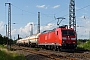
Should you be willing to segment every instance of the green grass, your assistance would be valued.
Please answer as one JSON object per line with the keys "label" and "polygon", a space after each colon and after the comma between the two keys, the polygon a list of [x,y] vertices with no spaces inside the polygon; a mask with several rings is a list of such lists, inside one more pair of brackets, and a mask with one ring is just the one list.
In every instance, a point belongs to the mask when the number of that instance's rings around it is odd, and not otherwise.
{"label": "green grass", "polygon": [[[11,51],[6,52],[5,50],[0,50],[0,60],[26,60],[24,56]],[[5,49],[1,44],[0,47],[0,48]]]}
{"label": "green grass", "polygon": [[19,55],[15,53],[7,53],[4,51],[0,51],[0,60],[26,60],[23,55]]}
{"label": "green grass", "polygon": [[39,51],[41,49],[37,48],[34,48],[35,51]]}
{"label": "green grass", "polygon": [[85,49],[90,50],[90,41],[88,41],[84,43],[78,45],[79,48],[81,48]]}
{"label": "green grass", "polygon": [[6,48],[6,46],[4,45],[0,45],[0,48]]}

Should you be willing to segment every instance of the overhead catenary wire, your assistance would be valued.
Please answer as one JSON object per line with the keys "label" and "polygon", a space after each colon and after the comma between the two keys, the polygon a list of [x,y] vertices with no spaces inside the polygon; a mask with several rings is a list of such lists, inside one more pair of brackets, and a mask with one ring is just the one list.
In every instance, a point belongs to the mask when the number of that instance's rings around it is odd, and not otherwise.
{"label": "overhead catenary wire", "polygon": [[[23,15],[23,11],[34,15],[38,15],[37,14],[24,10],[12,4],[11,5],[22,11],[22,17]],[[51,18],[53,17],[49,15],[53,15],[55,14],[50,14],[48,15],[43,13],[40,14]],[[51,20],[49,23],[52,22]],[[53,21],[54,21],[54,20],[53,19]]]}
{"label": "overhead catenary wire", "polygon": [[20,10],[31,14],[36,15],[36,13],[33,13],[29,11],[27,11],[16,6],[12,4],[10,4]]}
{"label": "overhead catenary wire", "polygon": [[[52,18],[52,16],[55,14],[46,14],[41,12],[42,15]],[[50,15],[51,15],[51,16],[50,17]]]}
{"label": "overhead catenary wire", "polygon": [[[86,6],[76,10],[76,12],[85,8],[90,7],[90,5],[88,5]],[[63,17],[64,17],[70,14],[68,13],[62,16]],[[55,20],[48,22],[47,24],[54,21]]]}
{"label": "overhead catenary wire", "polygon": [[[27,11],[16,6],[12,4],[11,5],[22,11],[35,15],[38,15],[35,13],[33,13],[29,11]],[[43,15],[47,17],[48,17],[52,18],[53,17],[49,15],[55,15],[53,14],[48,14],[40,13]],[[90,5],[88,5],[86,6],[76,10],[76,12],[85,8],[89,7]],[[53,21],[50,21],[44,25],[48,25],[47,24],[52,22],[56,20],[51,20]],[[63,17],[64,17],[68,15],[68,13],[62,16]]]}
{"label": "overhead catenary wire", "polygon": [[77,11],[78,11],[85,8],[90,7],[90,5],[88,5],[86,6],[76,10]]}
{"label": "overhead catenary wire", "polygon": [[[11,5],[19,9],[20,10],[22,10],[29,13],[37,15],[35,14],[37,13],[33,13],[29,11],[24,10],[12,4]],[[85,8],[89,7],[90,5],[88,5],[86,6],[76,10],[77,11],[78,11]],[[50,15],[52,14],[46,15],[48,14],[40,13],[43,15],[47,16],[48,17],[52,17]],[[65,14],[64,16],[63,14],[63,17],[68,15],[69,14]],[[63,10],[62,10],[63,12],[66,8]],[[55,13],[53,14],[52,15],[56,14]]]}
{"label": "overhead catenary wire", "polygon": [[[26,13],[30,13],[35,15],[37,14],[27,11],[22,9],[12,4],[11,5],[22,11],[22,15],[23,15],[23,11],[28,12]],[[51,18],[52,18],[52,16],[42,13],[40,14]],[[51,20],[49,23],[52,22]],[[50,14],[53,15],[55,14]],[[55,21],[54,19],[53,21]]]}
{"label": "overhead catenary wire", "polygon": [[[35,15],[37,15],[37,14],[24,10],[12,4],[11,5],[22,11]],[[43,13],[40,13],[43,15],[47,17],[48,17],[52,18],[53,17],[49,15],[53,15],[55,14],[48,14],[48,15]],[[55,20],[49,22],[49,23],[54,21]]]}
{"label": "overhead catenary wire", "polygon": [[[27,11],[16,6],[12,4],[11,5],[22,11],[35,15],[38,15],[35,13],[33,13],[29,11]],[[52,18],[53,17],[49,15],[55,15],[53,14],[46,14],[41,12],[41,14],[47,17],[48,17]]]}

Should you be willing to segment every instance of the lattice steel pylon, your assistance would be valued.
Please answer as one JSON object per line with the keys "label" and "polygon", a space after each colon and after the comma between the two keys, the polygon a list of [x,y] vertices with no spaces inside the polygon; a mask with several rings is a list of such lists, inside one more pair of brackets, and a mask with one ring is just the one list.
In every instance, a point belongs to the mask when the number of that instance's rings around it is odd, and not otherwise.
{"label": "lattice steel pylon", "polygon": [[38,12],[38,29],[37,33],[40,33],[40,12]]}
{"label": "lattice steel pylon", "polygon": [[8,11],[8,38],[11,39],[11,3],[6,3],[5,4],[6,7],[6,4],[9,4]]}
{"label": "lattice steel pylon", "polygon": [[69,28],[74,28],[75,32],[76,30],[76,25],[75,12],[75,0],[70,0],[69,11]]}

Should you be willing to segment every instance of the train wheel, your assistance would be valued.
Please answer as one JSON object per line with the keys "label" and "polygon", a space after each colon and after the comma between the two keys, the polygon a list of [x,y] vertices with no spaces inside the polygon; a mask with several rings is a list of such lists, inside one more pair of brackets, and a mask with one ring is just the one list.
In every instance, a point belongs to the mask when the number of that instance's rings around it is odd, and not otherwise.
{"label": "train wheel", "polygon": [[53,50],[56,51],[57,51],[57,46],[53,46]]}
{"label": "train wheel", "polygon": [[50,50],[52,50],[52,46],[50,44]]}

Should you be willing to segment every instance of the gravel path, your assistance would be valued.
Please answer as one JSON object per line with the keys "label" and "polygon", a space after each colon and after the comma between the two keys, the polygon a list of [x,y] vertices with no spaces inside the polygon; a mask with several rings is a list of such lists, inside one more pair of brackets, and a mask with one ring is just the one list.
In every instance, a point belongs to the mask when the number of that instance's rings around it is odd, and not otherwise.
{"label": "gravel path", "polygon": [[29,53],[31,52],[26,52],[21,50],[17,50],[18,55],[19,54],[23,54],[25,56],[27,60],[53,60],[55,59],[51,59],[47,57],[37,54]]}
{"label": "gravel path", "polygon": [[[40,51],[33,51],[34,53],[32,53],[32,50],[33,48],[26,48],[26,47],[24,47],[25,48],[25,50],[22,50],[23,49],[22,47],[19,47],[18,49],[16,49],[16,51],[17,53],[22,54],[26,57],[27,60],[90,60],[90,52],[88,52],[86,51],[86,52],[83,52],[81,53],[79,52],[79,53],[78,52],[75,52],[75,53],[69,53],[69,52],[58,52],[58,51],[50,51],[50,50],[40,50]],[[53,55],[54,57],[57,56],[57,59],[53,59],[53,58],[48,57],[50,55],[52,57]],[[39,53],[43,53],[44,54],[45,53],[46,55],[43,55]],[[50,54],[48,55],[48,54]],[[37,53],[37,54],[36,54]],[[47,56],[46,55],[47,55]],[[59,59],[58,59],[59,58]]]}

